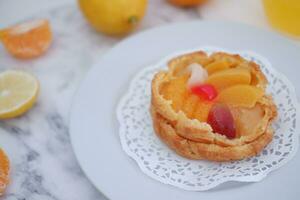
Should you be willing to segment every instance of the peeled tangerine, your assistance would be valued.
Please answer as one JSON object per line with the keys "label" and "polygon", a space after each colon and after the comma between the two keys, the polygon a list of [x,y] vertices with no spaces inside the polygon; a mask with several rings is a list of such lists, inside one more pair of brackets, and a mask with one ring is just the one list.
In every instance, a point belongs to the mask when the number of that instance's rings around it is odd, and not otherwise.
{"label": "peeled tangerine", "polygon": [[209,76],[206,82],[207,83],[211,84],[216,87],[218,91],[222,90],[231,86],[239,84],[244,84],[249,85],[251,81],[251,75],[249,70],[244,68],[232,68],[224,70],[215,73]]}
{"label": "peeled tangerine", "polygon": [[36,57],[44,53],[49,47],[51,43],[52,39],[52,34],[50,26],[48,20],[34,20],[20,24],[0,30],[0,39],[8,52],[14,56],[18,58],[31,58]]}
{"label": "peeled tangerine", "polygon": [[215,133],[218,133],[225,136],[230,139],[235,138],[236,134],[236,130],[233,116],[230,110],[227,105],[223,104],[214,104],[210,111],[208,115],[207,123],[210,124],[210,125]]}
{"label": "peeled tangerine", "polygon": [[228,104],[233,106],[237,106],[250,108],[254,107],[257,101],[263,96],[264,92],[260,89],[254,86],[246,85],[236,85],[225,89],[219,93],[217,101],[220,102]]}

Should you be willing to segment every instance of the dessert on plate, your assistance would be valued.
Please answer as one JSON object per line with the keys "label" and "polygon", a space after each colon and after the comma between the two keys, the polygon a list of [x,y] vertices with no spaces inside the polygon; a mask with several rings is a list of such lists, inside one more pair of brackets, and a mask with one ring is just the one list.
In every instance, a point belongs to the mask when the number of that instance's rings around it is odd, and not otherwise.
{"label": "dessert on plate", "polygon": [[155,131],[161,140],[180,155],[192,159],[199,159],[221,161],[239,160],[258,154],[269,144],[273,137],[273,130],[271,126],[273,121],[277,115],[277,109],[270,95],[266,94],[267,80],[260,68],[258,64],[247,60],[236,54],[231,54],[223,52],[218,52],[208,55],[202,51],[198,51],[191,53],[182,55],[172,59],[168,63],[168,70],[158,72],[153,78],[151,88],[152,95],[150,108]]}

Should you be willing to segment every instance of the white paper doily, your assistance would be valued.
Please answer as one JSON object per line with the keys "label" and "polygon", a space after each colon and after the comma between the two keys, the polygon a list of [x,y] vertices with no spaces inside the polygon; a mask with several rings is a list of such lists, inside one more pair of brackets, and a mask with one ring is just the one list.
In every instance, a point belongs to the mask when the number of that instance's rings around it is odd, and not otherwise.
{"label": "white paper doily", "polygon": [[[137,74],[131,82],[129,90],[121,100],[117,108],[117,117],[120,125],[119,132],[122,147],[125,152],[136,161],[143,172],[153,178],[163,183],[172,185],[186,190],[199,191],[207,190],[227,181],[253,182],[262,180],[268,173],[280,167],[289,161],[295,154],[297,150],[299,141],[298,124],[297,126],[299,115],[297,112],[299,106],[297,101],[295,89],[288,79],[283,75],[277,72],[265,58],[249,51],[242,51],[236,52],[214,47],[204,47],[183,51],[168,56],[158,63],[149,67],[145,68]],[[189,160],[179,156],[160,141],[154,132],[150,115],[149,109],[151,94],[151,81],[154,75],[158,70],[166,68],[168,60],[182,54],[191,52],[204,49],[209,54],[216,51],[222,51],[239,54],[246,59],[251,60],[260,65],[262,70],[269,81],[268,93],[272,93],[272,95],[278,108],[278,118],[274,124],[275,134],[272,142],[257,156],[239,161],[221,163],[208,161],[201,161]]]}

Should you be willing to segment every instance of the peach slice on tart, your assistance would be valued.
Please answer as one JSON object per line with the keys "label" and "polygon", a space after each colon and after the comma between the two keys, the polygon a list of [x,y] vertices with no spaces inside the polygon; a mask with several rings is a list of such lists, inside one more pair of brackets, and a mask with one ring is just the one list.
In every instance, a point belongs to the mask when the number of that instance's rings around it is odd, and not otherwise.
{"label": "peach slice on tart", "polygon": [[226,70],[219,71],[209,76],[206,82],[215,86],[219,91],[226,88],[234,85],[241,84],[249,85],[251,82],[251,74],[249,69],[243,68],[232,68],[228,69],[224,69]]}
{"label": "peach slice on tart", "polygon": [[221,71],[227,69],[231,68],[230,67],[230,63],[228,61],[224,60],[218,60],[220,61],[215,61],[207,65],[206,66],[205,68],[210,75],[216,72]]}
{"label": "peach slice on tart", "polygon": [[254,86],[239,84],[241,85],[235,85],[231,87],[225,89],[220,92],[218,96],[218,101],[224,103],[228,104],[232,106],[240,107],[253,108],[260,98],[261,99],[264,94],[263,90]]}

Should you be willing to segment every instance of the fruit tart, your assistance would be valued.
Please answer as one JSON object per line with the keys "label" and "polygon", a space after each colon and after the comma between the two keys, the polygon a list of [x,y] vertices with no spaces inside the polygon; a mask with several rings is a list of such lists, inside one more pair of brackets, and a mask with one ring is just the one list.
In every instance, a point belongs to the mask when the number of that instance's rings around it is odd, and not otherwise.
{"label": "fruit tart", "polygon": [[258,64],[247,60],[236,54],[231,54],[223,52],[218,52],[208,55],[204,51],[199,51],[175,57],[168,62],[168,70],[159,72],[153,77],[151,88],[151,103],[150,107],[154,129],[159,138],[180,155],[190,159],[200,159],[218,161],[240,160],[260,153],[263,149],[273,139],[273,130],[271,126],[273,121],[277,115],[277,109],[270,95],[266,94],[267,80],[260,68]]}

